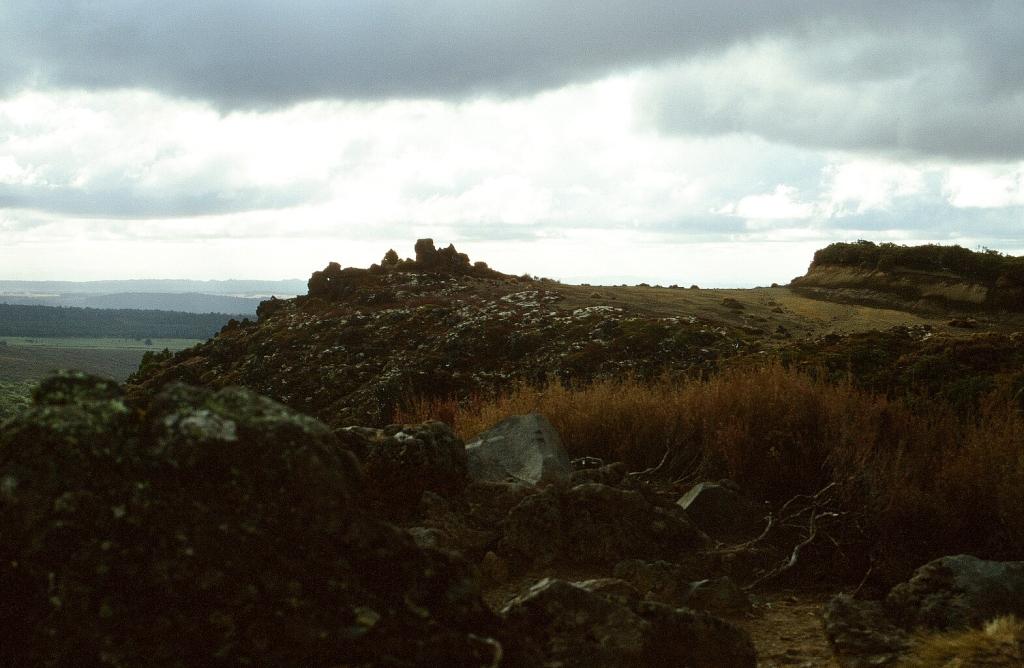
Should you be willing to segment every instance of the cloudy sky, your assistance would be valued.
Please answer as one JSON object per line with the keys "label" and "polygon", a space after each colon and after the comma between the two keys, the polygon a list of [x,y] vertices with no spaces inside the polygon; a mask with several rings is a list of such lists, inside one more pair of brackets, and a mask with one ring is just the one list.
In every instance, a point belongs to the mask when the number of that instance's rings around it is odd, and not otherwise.
{"label": "cloudy sky", "polygon": [[161,3],[132,0],[0,0],[0,279],[85,279],[146,277],[241,278],[304,277],[330,260],[364,267],[392,246],[406,256],[419,236],[450,243],[501,270],[581,281],[646,281],[721,286],[764,284],[802,274],[814,249],[832,241],[864,238],[912,244],[930,241],[1024,253],[1024,3],[1019,1],[829,0],[599,0],[291,0],[179,0]]}

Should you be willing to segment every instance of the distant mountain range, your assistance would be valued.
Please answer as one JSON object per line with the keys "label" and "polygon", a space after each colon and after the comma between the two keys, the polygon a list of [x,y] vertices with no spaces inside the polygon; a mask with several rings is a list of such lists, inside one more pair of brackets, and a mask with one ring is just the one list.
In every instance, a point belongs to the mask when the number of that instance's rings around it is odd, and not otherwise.
{"label": "distant mountain range", "polygon": [[245,280],[202,281],[173,279],[147,280],[92,281],[86,282],[52,281],[0,281],[0,303],[28,305],[63,306],[108,309],[143,309],[200,313],[255,314],[258,304],[272,295],[285,298],[306,293],[306,281],[297,279],[272,281]]}

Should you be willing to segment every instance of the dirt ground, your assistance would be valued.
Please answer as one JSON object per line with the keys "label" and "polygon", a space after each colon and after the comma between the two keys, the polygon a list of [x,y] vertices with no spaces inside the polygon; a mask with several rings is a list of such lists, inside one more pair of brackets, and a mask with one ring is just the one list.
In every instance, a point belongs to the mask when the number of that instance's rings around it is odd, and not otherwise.
{"label": "dirt ground", "polygon": [[758,653],[758,665],[764,668],[789,667],[809,668],[823,666],[838,668],[839,664],[834,660],[822,626],[822,609],[833,593],[829,592],[804,592],[774,591],[754,597],[755,605],[753,612],[744,617],[729,618],[732,622],[743,628],[750,634]]}

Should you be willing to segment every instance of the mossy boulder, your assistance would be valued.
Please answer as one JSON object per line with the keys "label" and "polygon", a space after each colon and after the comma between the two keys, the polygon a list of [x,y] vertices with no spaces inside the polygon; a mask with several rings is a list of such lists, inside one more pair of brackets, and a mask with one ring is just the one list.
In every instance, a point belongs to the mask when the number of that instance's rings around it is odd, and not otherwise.
{"label": "mossy boulder", "polygon": [[179,385],[169,386],[142,412],[126,406],[115,383],[79,374],[66,374],[43,382],[30,409],[5,425],[0,437],[0,622],[5,640],[0,645],[1,665],[434,665],[488,665],[497,650],[497,622],[479,598],[475,576],[462,558],[419,548],[405,532],[368,517],[362,506],[365,481],[355,460],[325,425],[244,389],[227,388],[216,392]]}
{"label": "mossy boulder", "polygon": [[361,427],[350,427],[335,432],[341,444],[351,450],[360,462],[369,482],[369,497],[391,517],[402,517],[416,508],[424,492],[429,491],[448,497],[460,495],[468,482],[466,449],[462,440],[458,438],[448,425],[438,421],[430,421],[419,424],[396,424],[380,429]]}

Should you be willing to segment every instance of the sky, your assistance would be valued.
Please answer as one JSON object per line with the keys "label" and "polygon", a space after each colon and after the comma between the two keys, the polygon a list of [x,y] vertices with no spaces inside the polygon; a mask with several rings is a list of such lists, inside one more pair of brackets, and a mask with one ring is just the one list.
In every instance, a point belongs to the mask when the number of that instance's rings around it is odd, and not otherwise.
{"label": "sky", "polygon": [[128,278],[302,278],[331,261],[366,267],[392,248],[407,257],[420,236],[451,244],[502,271],[594,283],[640,282],[728,287],[785,282],[805,271],[814,250],[832,242],[864,239],[909,244],[938,242],[1024,255],[1024,3],[1019,0],[857,0],[714,0],[414,0],[202,0],[0,0],[0,279],[77,280]]}

